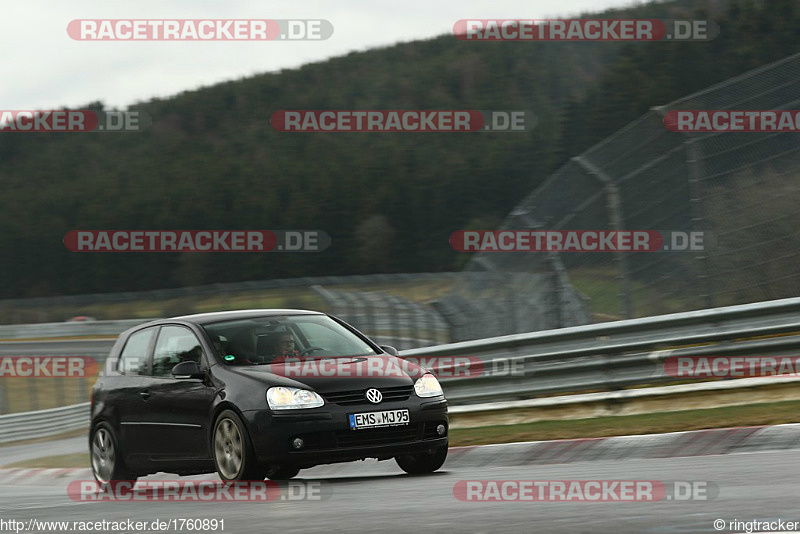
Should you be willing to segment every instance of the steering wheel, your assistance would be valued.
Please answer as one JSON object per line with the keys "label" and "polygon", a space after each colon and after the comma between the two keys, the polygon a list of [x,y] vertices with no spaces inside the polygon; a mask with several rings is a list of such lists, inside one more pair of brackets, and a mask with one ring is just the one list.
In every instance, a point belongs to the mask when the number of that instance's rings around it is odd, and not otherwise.
{"label": "steering wheel", "polygon": [[307,354],[316,350],[324,350],[326,349],[320,347],[312,346],[313,347],[309,347],[304,350],[299,352],[297,356],[302,356]]}

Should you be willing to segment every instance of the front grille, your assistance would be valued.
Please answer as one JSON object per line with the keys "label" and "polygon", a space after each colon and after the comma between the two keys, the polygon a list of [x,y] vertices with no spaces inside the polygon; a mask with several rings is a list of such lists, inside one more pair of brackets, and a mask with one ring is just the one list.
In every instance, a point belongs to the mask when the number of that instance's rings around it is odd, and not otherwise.
{"label": "front grille", "polygon": [[[368,388],[363,389],[328,393],[323,394],[324,399],[328,402],[345,406],[350,405],[366,404],[371,406],[375,406],[365,400],[365,393]],[[409,398],[413,390],[413,386],[409,385],[407,386],[397,386],[377,388],[382,393],[383,397],[382,403],[393,401],[403,401]]]}
{"label": "front grille", "polygon": [[373,429],[336,431],[336,439],[339,447],[364,446],[378,445],[413,442],[417,439],[418,431],[418,424],[411,424],[406,426],[390,427]]}

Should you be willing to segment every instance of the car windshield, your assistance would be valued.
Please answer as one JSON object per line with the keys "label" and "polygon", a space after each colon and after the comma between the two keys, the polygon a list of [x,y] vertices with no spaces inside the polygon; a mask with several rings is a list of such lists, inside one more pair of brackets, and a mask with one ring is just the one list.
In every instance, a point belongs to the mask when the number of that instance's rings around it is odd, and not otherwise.
{"label": "car windshield", "polygon": [[225,321],[208,324],[204,327],[221,359],[226,365],[247,365],[272,363],[277,357],[324,357],[365,356],[377,354],[368,343],[329,317],[322,315],[298,315],[294,316],[271,316]]}

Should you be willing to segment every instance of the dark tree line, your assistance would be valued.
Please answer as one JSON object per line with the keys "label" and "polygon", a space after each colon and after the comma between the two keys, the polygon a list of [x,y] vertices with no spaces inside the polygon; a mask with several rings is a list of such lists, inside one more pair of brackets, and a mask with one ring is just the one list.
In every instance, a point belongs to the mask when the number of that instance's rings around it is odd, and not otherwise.
{"label": "dark tree line", "polygon": [[[0,298],[132,290],[254,279],[317,275],[452,270],[464,261],[447,244],[452,231],[494,223],[568,158],[593,145],[651,108],[797,51],[800,5],[794,0],[773,0],[769,2],[680,0],[603,13],[601,17],[656,18],[707,17],[717,21],[723,31],[713,42],[675,43],[462,42],[451,35],[343,56],[293,70],[255,76],[132,106],[149,114],[155,123],[141,133],[45,134],[4,134],[0,140],[0,268],[3,274]],[[332,247],[319,254],[70,253],[61,242],[66,232],[76,229],[322,229],[332,236]],[[269,117],[279,109],[529,109],[538,115],[538,127],[526,133],[281,133],[270,128]]]}

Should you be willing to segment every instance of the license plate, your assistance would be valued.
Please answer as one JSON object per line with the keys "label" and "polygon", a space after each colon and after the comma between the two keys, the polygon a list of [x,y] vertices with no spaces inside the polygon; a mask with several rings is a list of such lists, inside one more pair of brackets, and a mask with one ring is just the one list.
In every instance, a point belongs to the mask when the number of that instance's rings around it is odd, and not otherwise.
{"label": "license plate", "polygon": [[386,411],[349,414],[349,418],[350,428],[354,430],[358,429],[405,425],[409,424],[410,417],[408,409],[402,409],[398,410],[390,410]]}

